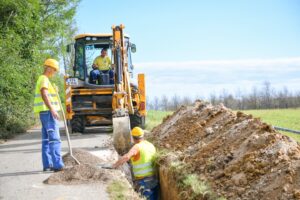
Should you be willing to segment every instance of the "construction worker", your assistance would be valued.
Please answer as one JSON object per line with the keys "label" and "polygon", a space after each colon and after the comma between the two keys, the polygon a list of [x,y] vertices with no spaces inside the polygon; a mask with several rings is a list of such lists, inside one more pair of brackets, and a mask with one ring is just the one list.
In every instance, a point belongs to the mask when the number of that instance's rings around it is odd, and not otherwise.
{"label": "construction worker", "polygon": [[64,164],[62,160],[61,153],[61,144],[59,130],[58,122],[59,116],[58,112],[60,109],[58,99],[56,92],[49,79],[51,77],[59,70],[59,66],[57,61],[53,59],[46,59],[44,63],[44,71],[42,75],[38,79],[36,85],[35,91],[34,108],[34,112],[39,114],[40,119],[42,126],[42,155],[43,171],[60,171],[64,168]]}
{"label": "construction worker", "polygon": [[109,57],[107,55],[107,49],[103,48],[101,51],[101,55],[96,57],[94,60],[93,65],[92,64],[93,69],[90,73],[90,82],[94,84],[96,84],[97,80],[98,80],[101,73],[107,73],[109,74],[110,84],[114,84],[114,73],[112,69],[111,68],[111,61]]}
{"label": "construction worker", "polygon": [[132,169],[134,177],[134,181],[135,189],[149,200],[154,200],[158,199],[159,186],[158,181],[156,177],[155,166],[155,158],[156,150],[153,144],[149,142],[144,139],[144,132],[140,127],[136,127],[132,129],[131,134],[133,138],[134,144],[130,151],[119,159],[112,167],[116,168],[120,166],[126,162],[130,160],[132,165]]}

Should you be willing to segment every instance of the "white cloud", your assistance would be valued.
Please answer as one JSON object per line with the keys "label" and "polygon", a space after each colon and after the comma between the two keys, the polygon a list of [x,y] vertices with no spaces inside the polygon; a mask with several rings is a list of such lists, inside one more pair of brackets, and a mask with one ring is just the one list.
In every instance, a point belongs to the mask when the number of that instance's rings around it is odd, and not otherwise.
{"label": "white cloud", "polygon": [[234,94],[239,89],[245,93],[249,92],[253,86],[260,87],[263,82],[267,81],[271,82],[271,85],[277,89],[281,89],[286,86],[293,91],[297,91],[300,84],[299,73],[300,75],[300,57],[295,57],[293,58],[263,59],[233,60],[219,60],[172,62],[157,62],[137,63],[135,64],[137,72],[144,72],[146,75],[148,95],[151,97],[164,95],[172,96],[175,94],[182,96],[203,96],[208,97],[210,93],[214,92],[219,93],[224,89]]}

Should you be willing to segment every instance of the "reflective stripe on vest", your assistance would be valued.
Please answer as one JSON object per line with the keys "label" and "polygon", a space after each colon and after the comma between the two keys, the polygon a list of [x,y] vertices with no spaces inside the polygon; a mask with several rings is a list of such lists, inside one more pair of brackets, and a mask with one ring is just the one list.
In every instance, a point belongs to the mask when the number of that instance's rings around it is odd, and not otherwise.
{"label": "reflective stripe on vest", "polygon": [[134,165],[133,168],[133,169],[137,169],[147,167],[152,166],[152,163],[150,162],[146,162],[148,163]]}
{"label": "reflective stripe on vest", "polygon": [[[134,172],[134,176],[137,177],[143,177],[150,176],[154,174],[154,170],[151,168],[150,168],[143,170]],[[148,175],[145,175],[146,174]]]}
{"label": "reflective stripe on vest", "polygon": [[135,178],[141,178],[154,175],[155,171],[154,166],[154,158],[156,151],[154,145],[149,142],[144,140],[137,144],[137,146],[139,149],[139,151],[140,155],[138,160],[134,160],[132,157],[131,160],[133,169],[133,173]]}
{"label": "reflective stripe on vest", "polygon": [[[41,103],[35,103],[34,106],[42,106],[46,104],[43,102],[39,102]],[[51,105],[58,105],[58,102],[51,102]]]}
{"label": "reflective stripe on vest", "polygon": [[[55,94],[47,94],[48,97],[57,97],[57,95]],[[41,97],[41,94],[35,94],[35,97]]]}

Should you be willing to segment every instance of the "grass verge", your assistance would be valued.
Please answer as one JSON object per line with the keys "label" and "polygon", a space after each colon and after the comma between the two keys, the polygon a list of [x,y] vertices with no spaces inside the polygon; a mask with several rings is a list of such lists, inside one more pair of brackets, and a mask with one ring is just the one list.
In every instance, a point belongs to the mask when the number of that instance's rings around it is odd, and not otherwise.
{"label": "grass verge", "polygon": [[109,193],[111,199],[116,200],[126,200],[126,196],[125,194],[127,191],[127,187],[126,189],[125,184],[119,181],[114,181],[110,183],[107,188],[107,192]]}
{"label": "grass verge", "polygon": [[134,200],[143,200],[145,199],[141,197],[136,193],[135,193],[132,187],[127,182],[120,180],[113,180],[107,187],[107,191],[111,200],[129,200],[127,199]]}
{"label": "grass verge", "polygon": [[[246,113],[247,114],[251,114],[255,117],[256,117],[260,118],[263,122],[276,126],[286,128],[294,130],[300,130],[300,108],[296,109],[279,109],[259,110],[243,110],[242,112]],[[281,133],[290,137],[300,142],[300,134],[291,133],[283,131],[280,131]]]}

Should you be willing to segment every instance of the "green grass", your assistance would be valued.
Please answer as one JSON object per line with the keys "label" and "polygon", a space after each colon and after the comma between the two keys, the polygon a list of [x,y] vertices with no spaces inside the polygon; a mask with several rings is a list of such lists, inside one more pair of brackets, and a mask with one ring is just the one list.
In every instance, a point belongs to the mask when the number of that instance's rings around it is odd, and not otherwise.
{"label": "green grass", "polygon": [[[260,110],[243,110],[242,112],[246,113],[247,114],[251,114],[255,117],[259,117],[262,121],[272,125],[275,126],[291,129],[296,130],[300,130],[300,108],[296,109],[280,109]],[[291,137],[300,142],[300,134],[298,134],[281,131],[280,132],[286,135]]]}
{"label": "green grass", "polygon": [[125,193],[127,192],[127,188],[123,185],[126,185],[122,183],[117,181],[112,182],[110,185],[109,184],[107,190],[110,195],[111,199],[116,200],[126,200],[124,192]]}
{"label": "green grass", "polygon": [[207,195],[211,195],[212,193],[212,192],[209,186],[206,182],[202,181],[199,180],[198,175],[194,174],[187,174],[182,181],[185,186],[186,187],[190,187],[192,190],[194,195],[196,196],[200,195],[204,197]]}
{"label": "green grass", "polygon": [[161,123],[162,123],[163,118],[167,116],[168,115],[172,114],[172,112],[170,111],[161,111],[149,110],[147,114],[146,121],[146,130],[147,130],[151,131],[153,128]]}

